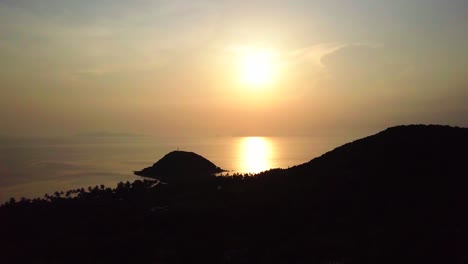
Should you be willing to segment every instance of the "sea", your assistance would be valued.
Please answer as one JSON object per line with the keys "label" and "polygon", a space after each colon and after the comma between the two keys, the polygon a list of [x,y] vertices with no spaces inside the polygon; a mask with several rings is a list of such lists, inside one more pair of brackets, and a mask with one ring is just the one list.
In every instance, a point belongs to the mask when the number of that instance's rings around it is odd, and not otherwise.
{"label": "sea", "polygon": [[169,152],[177,150],[194,152],[206,158],[218,166],[232,173],[256,173],[274,168],[285,168],[304,163],[351,140],[343,137],[183,137],[120,136],[80,136],[57,138],[0,138],[0,204],[13,197],[17,199],[43,197],[45,193],[52,194],[56,191],[63,191],[79,188],[85,188],[102,184],[108,187],[116,187],[118,182],[132,182],[142,177],[134,176],[133,172],[152,165]]}

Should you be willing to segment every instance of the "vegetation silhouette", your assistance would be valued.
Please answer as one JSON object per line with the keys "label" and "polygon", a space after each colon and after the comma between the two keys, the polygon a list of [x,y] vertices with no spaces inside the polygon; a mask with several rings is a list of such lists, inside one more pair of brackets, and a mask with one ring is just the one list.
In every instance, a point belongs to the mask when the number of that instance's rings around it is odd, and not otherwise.
{"label": "vegetation silhouette", "polygon": [[376,263],[466,263],[468,259],[468,238],[466,151],[468,147],[468,129],[444,126],[410,125],[390,128],[377,134],[346,144],[306,163],[287,169],[276,169],[254,175],[227,174],[222,177],[201,177],[186,184],[163,184],[159,181],[147,179],[121,183],[114,189],[103,186],[59,192],[37,199],[11,200],[0,207],[1,257],[7,263],[36,262],[43,263],[128,263]]}

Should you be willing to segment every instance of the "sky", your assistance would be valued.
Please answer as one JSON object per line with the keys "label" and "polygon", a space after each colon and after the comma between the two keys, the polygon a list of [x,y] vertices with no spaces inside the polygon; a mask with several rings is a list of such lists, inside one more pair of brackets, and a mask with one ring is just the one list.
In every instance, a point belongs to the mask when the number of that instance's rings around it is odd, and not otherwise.
{"label": "sky", "polygon": [[[208,0],[192,1],[172,0],[134,1],[112,0],[0,0],[0,136],[57,136],[93,133],[130,133],[162,136],[185,135],[304,136],[375,132],[398,124],[431,123],[468,127],[468,2],[463,0],[409,0],[380,1],[370,0],[246,1]],[[242,82],[242,58],[250,53],[271,53],[268,63],[274,66],[266,84],[254,85]]]}

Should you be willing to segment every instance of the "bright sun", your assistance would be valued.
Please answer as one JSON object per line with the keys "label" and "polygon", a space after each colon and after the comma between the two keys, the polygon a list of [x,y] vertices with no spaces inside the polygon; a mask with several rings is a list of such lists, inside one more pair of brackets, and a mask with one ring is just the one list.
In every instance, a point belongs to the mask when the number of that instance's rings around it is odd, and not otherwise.
{"label": "bright sun", "polygon": [[274,78],[276,73],[275,58],[275,53],[270,50],[251,50],[247,51],[241,55],[240,68],[240,74],[242,82],[247,85],[255,87],[259,87],[271,84]]}

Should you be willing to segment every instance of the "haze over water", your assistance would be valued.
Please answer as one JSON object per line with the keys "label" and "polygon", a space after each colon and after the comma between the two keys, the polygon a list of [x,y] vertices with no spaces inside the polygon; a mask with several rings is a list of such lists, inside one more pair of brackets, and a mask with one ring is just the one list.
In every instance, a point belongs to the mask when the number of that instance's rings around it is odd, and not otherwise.
{"label": "haze over water", "polygon": [[103,184],[109,187],[114,187],[120,181],[131,181],[142,178],[133,175],[133,171],[150,166],[169,152],[177,149],[187,151],[193,151],[207,158],[218,166],[231,172],[248,173],[254,173],[274,168],[285,168],[303,163],[332,149],[337,146],[347,142],[350,138],[336,137],[323,138],[299,137],[194,137],[155,138],[151,137],[85,138],[76,137],[57,139],[40,139],[5,141],[0,144],[0,203],[12,197],[41,197],[46,193],[50,194],[58,190],[65,190]]}

